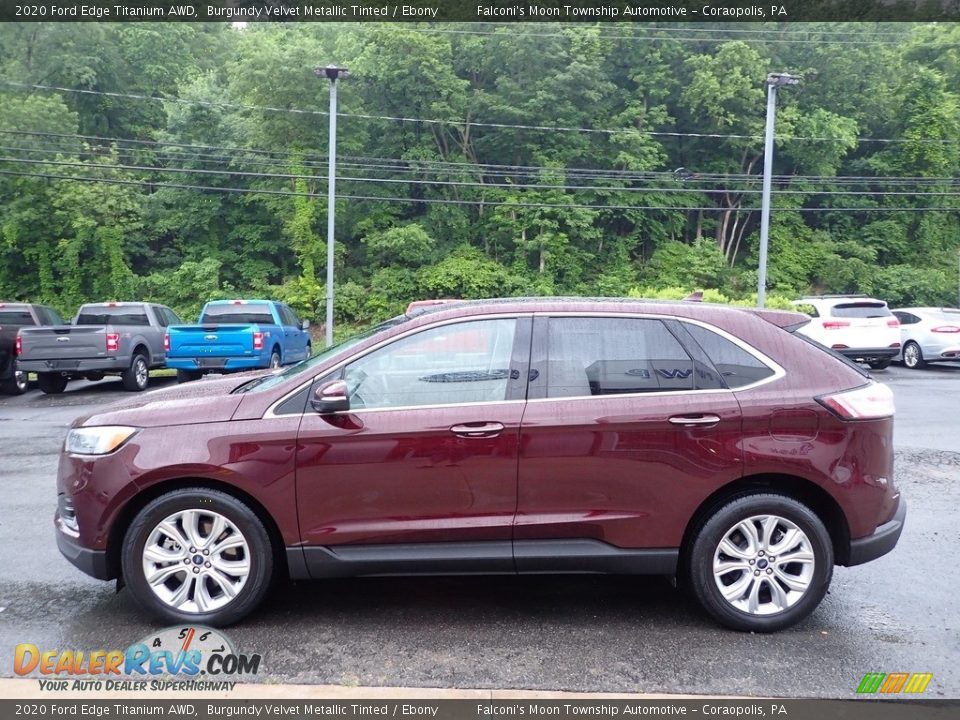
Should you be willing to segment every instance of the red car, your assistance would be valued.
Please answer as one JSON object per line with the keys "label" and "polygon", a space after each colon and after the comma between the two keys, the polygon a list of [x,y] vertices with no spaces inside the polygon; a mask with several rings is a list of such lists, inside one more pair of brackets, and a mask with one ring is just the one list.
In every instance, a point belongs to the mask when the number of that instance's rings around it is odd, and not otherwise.
{"label": "red car", "polygon": [[814,611],[828,588],[834,565],[859,565],[889,552],[899,540],[906,509],[893,480],[892,393],[848,361],[793,331],[808,318],[792,312],[735,309],[693,302],[663,303],[624,300],[520,299],[424,305],[296,366],[255,377],[234,376],[153,392],[77,420],[68,434],[58,473],[57,539],[61,551],[75,566],[100,579],[120,578],[144,607],[168,621],[223,625],[241,620],[261,602],[272,579],[451,573],[601,573],[677,575],[716,620],[737,630],[772,631],[794,624]]}

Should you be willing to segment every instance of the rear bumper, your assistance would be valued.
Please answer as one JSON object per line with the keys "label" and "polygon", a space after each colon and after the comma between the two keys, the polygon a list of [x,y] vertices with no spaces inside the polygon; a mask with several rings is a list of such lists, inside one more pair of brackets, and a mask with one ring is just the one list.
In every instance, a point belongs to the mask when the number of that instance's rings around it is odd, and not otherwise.
{"label": "rear bumper", "polygon": [[885,348],[835,348],[835,351],[852,360],[873,361],[891,359],[895,358],[901,351],[899,347],[892,348],[888,347]]}
{"label": "rear bumper", "polygon": [[18,360],[17,369],[25,372],[44,373],[51,372],[69,374],[82,374],[86,372],[121,372],[127,369],[131,363],[131,358],[112,357],[62,360]]}
{"label": "rear bumper", "polygon": [[58,530],[57,535],[57,545],[62,555],[72,564],[86,574],[101,580],[108,580],[118,577],[116,573],[111,571],[107,559],[106,551],[92,550],[81,546],[73,539]]}
{"label": "rear bumper", "polygon": [[256,357],[238,357],[218,358],[214,357],[194,358],[167,358],[166,367],[180,370],[223,373],[256,369],[261,369],[269,367],[270,358]]}
{"label": "rear bumper", "polygon": [[896,545],[902,532],[906,513],[906,504],[901,496],[896,512],[891,520],[876,528],[873,534],[850,542],[849,558],[845,565],[850,566],[862,564],[876,559],[890,552]]}

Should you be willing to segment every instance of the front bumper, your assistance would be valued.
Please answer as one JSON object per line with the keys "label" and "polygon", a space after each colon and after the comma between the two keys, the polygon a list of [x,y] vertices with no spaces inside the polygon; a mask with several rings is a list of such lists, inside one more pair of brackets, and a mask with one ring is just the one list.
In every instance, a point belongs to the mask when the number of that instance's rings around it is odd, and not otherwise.
{"label": "front bumper", "polygon": [[118,573],[110,567],[106,551],[92,550],[81,546],[72,538],[57,529],[57,544],[60,551],[67,560],[84,573],[100,580],[109,580],[117,577]]}
{"label": "front bumper", "polygon": [[906,513],[906,504],[901,496],[896,512],[891,520],[876,528],[875,532],[871,535],[851,541],[848,561],[843,565],[852,566],[862,564],[876,559],[890,552],[896,545],[902,532]]}

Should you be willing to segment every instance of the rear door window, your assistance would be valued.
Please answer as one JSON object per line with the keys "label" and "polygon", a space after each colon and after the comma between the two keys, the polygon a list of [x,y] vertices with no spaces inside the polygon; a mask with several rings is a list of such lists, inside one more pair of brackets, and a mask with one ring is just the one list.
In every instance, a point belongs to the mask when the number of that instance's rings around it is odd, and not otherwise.
{"label": "rear door window", "polygon": [[149,322],[144,305],[118,305],[114,306],[100,305],[91,305],[82,308],[77,318],[76,325],[100,325],[129,326],[148,326]]}
{"label": "rear door window", "polygon": [[230,304],[208,306],[200,319],[200,324],[261,324],[270,325],[275,323],[269,306],[265,304]]}
{"label": "rear door window", "polygon": [[658,392],[694,389],[694,363],[677,340],[660,320],[632,318],[564,317],[550,319],[548,335],[547,372],[547,397],[581,397]]}

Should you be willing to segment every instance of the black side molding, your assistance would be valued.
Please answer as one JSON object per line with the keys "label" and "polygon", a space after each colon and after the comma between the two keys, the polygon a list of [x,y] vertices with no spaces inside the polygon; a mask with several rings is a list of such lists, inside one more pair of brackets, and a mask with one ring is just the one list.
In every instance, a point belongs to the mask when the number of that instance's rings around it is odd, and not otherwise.
{"label": "black side molding", "polygon": [[675,574],[680,551],[675,548],[649,549],[622,549],[597,540],[499,541],[407,544],[292,547],[285,549],[291,579],[400,575],[436,575],[562,573],[637,574]]}

